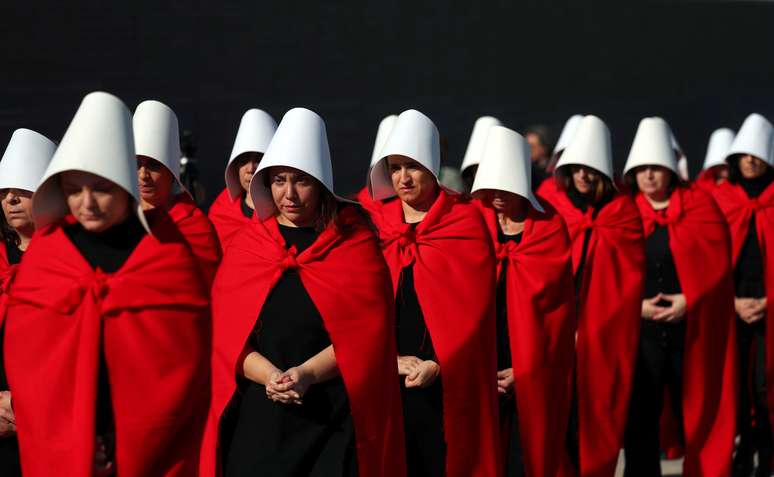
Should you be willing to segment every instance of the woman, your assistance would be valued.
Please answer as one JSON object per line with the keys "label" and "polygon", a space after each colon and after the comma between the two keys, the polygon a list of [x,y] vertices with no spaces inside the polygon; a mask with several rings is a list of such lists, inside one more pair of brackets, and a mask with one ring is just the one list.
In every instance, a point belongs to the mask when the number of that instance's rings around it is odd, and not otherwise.
{"label": "woman", "polygon": [[146,233],[147,220],[140,210],[130,113],[121,101],[105,92],[86,95],[56,152],[32,200],[33,212],[38,228],[11,287],[6,324],[6,366],[17,420],[23,475],[33,477],[51,475],[63,471],[74,477],[98,475],[145,476],[187,476],[195,474],[209,395],[208,345],[210,329],[207,289],[190,250],[169,217],[159,211],[153,216],[153,236]]}
{"label": "woman", "polygon": [[13,134],[0,163],[0,203],[3,209],[2,234],[3,244],[0,248],[0,475],[11,477],[21,475],[15,418],[11,403],[12,394],[8,387],[3,360],[3,326],[6,313],[6,306],[12,278],[25,250],[29,244],[35,229],[32,217],[31,198],[56,148],[54,143],[42,135],[27,129],[18,129]]}
{"label": "woman", "polygon": [[500,418],[506,476],[555,476],[560,462],[567,458],[564,445],[570,406],[570,384],[574,359],[575,314],[569,239],[563,219],[545,203],[539,202],[531,192],[531,164],[529,144],[516,132],[500,126],[492,126],[484,146],[472,193],[486,221],[498,258],[497,308],[498,389],[500,397]]}
{"label": "woman", "polygon": [[481,217],[473,205],[439,187],[437,176],[440,161],[438,132],[431,120],[416,110],[402,112],[369,177],[369,189],[374,200],[383,200],[397,195],[398,199],[383,205],[381,222],[377,223],[383,252],[390,270],[396,306],[397,361],[404,409],[408,476],[499,476],[499,444],[497,414],[495,306],[494,293],[495,262],[491,242]]}
{"label": "woman", "polygon": [[678,421],[685,453],[683,476],[727,476],[730,472],[735,432],[735,367],[730,239],[723,216],[709,195],[700,190],[684,186],[678,177],[678,169],[674,152],[670,146],[668,125],[660,118],[646,118],[641,121],[624,172],[625,180],[634,195],[642,217],[645,234],[646,277],[641,309],[640,338],[625,440],[626,476],[660,476],[660,419],[664,405],[664,394],[668,394],[671,408],[666,411]]}
{"label": "woman", "polygon": [[[380,158],[379,154],[391,131],[397,119],[397,115],[391,115],[382,119],[378,127],[369,167],[369,174],[372,167]],[[379,220],[383,203],[382,201],[374,201],[371,197],[367,186],[364,186],[356,195],[355,199],[363,208],[374,222]]]}
{"label": "woman", "polygon": [[739,394],[738,429],[740,440],[734,462],[734,476],[750,475],[752,469],[754,453],[758,453],[758,466],[755,476],[767,476],[771,473],[772,445],[772,410],[774,406],[774,366],[773,327],[766,324],[774,319],[767,300],[774,297],[774,254],[765,252],[774,249],[774,171],[771,166],[774,161],[774,128],[768,120],[757,114],[752,114],[745,121],[731,146],[727,158],[729,178],[715,189],[714,198],[726,217],[731,232],[736,320],[740,383]]}
{"label": "woman", "polygon": [[214,334],[213,401],[205,444],[202,475],[248,476],[400,476],[405,474],[394,342],[389,332],[392,325],[389,277],[373,233],[355,206],[341,202],[332,192],[332,173],[324,123],[317,113],[299,107],[288,112],[284,117],[252,181],[250,192],[258,219],[241,230],[230,242],[213,289]]}
{"label": "woman", "polygon": [[464,155],[460,170],[466,193],[470,193],[481,160],[484,146],[489,130],[493,126],[499,126],[503,124],[497,119],[491,116],[484,116],[478,118],[475,123]]}
{"label": "woman", "polygon": [[198,258],[203,276],[207,283],[212,284],[221,256],[221,251],[216,232],[212,224],[196,206],[190,194],[184,189],[180,180],[180,156],[178,121],[174,113],[169,107],[157,101],[145,101],[138,105],[133,118],[134,139],[137,164],[140,199],[143,210],[161,209],[167,211],[190,246],[193,254]]}
{"label": "woman", "polygon": [[249,191],[249,184],[267,147],[277,127],[276,121],[267,113],[258,109],[249,109],[242,117],[225,173],[226,188],[220,193],[210,208],[208,215],[214,225],[220,240],[221,245],[224,250],[231,238],[244,226],[249,223],[254,214],[254,207]]}
{"label": "woman", "polygon": [[557,164],[554,181],[544,181],[537,194],[548,200],[564,218],[570,235],[578,316],[576,377],[577,409],[573,409],[568,436],[570,454],[582,476],[610,476],[614,474],[619,450],[622,444],[636,354],[644,264],[642,225],[636,205],[628,196],[617,193],[613,184],[612,161],[609,132],[605,124],[596,116],[586,116],[582,120],[574,137]]}
{"label": "woman", "polygon": [[728,175],[728,167],[725,160],[730,147],[734,139],[734,133],[731,129],[725,128],[719,128],[714,131],[710,137],[704,164],[701,172],[695,181],[696,186],[711,194],[717,185],[725,181]]}

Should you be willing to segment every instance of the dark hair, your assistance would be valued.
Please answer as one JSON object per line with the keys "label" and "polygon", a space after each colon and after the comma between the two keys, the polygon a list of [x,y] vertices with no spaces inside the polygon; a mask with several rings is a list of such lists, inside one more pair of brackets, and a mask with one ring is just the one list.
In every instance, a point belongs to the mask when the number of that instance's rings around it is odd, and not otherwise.
{"label": "dark hair", "polygon": [[[593,205],[599,204],[615,194],[615,188],[610,178],[598,171],[594,169],[597,173],[599,177],[599,180],[591,198],[589,202]],[[570,170],[571,165],[567,165],[557,170],[555,174],[560,190],[567,191],[572,189],[577,191],[573,182],[571,174],[566,173]]]}
{"label": "dark hair", "polygon": [[[637,195],[639,188],[636,181],[636,170],[643,166],[638,166],[627,172],[624,176],[624,183],[628,192],[633,196]],[[667,168],[663,168],[670,172],[670,179],[667,192],[669,196],[678,187],[685,186],[686,184],[679,176],[678,174]]]}
{"label": "dark hair", "polygon": [[553,134],[548,126],[541,124],[530,125],[525,131],[525,134],[535,134],[539,139],[541,143],[546,149],[550,155],[553,150],[554,146]]}
{"label": "dark hair", "polygon": [[[728,181],[734,184],[739,183],[743,178],[743,177],[739,168],[739,162],[742,156],[747,154],[735,154],[727,159],[728,169]],[[770,165],[764,161],[762,161],[766,164],[767,168],[763,175],[770,174],[774,174],[774,168]],[[752,156],[758,158],[756,159],[762,160],[756,156],[752,155]]]}
{"label": "dark hair", "polygon": [[4,244],[8,244],[17,247],[19,246],[21,242],[18,234],[7,222],[4,213],[0,213],[0,238]]}
{"label": "dark hair", "polygon": [[[317,179],[304,171],[299,170],[313,180],[320,193],[318,217],[314,227],[318,233],[323,231],[328,225],[333,224],[337,227],[344,229],[346,226],[339,218],[339,200]],[[271,178],[269,172],[271,169],[270,167],[263,176],[263,182],[265,187],[271,189]]]}

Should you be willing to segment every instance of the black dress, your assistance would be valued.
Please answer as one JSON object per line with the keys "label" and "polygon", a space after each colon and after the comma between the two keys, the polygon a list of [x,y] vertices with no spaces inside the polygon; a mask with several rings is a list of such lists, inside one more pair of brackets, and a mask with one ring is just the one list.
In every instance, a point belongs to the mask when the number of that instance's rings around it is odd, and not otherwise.
{"label": "black dress", "polygon": [[[19,457],[18,442],[16,436],[0,438],[0,477],[14,477],[21,476],[20,462]],[[19,264],[23,252],[13,243],[9,241],[5,241],[6,254],[10,265]],[[4,368],[3,356],[4,329],[0,327],[0,391],[9,389]]]}
{"label": "black dress", "polygon": [[[120,269],[147,233],[136,216],[132,215],[129,219],[101,233],[88,232],[78,223],[66,226],[63,230],[70,240],[93,269],[99,269],[106,273],[115,273]],[[109,461],[115,461],[115,432],[107,367],[104,355],[101,355],[100,360],[98,379],[96,419],[96,434],[104,443]]]}
{"label": "black dress", "polygon": [[[766,322],[765,318],[749,324],[740,319],[736,319],[739,373],[741,377],[748,376],[752,379],[741,380],[737,421],[740,442],[735,459],[735,472],[744,473],[752,466],[752,458],[755,451],[759,452],[758,461],[766,464],[760,465],[756,475],[768,475],[771,468],[770,463],[774,448],[774,440],[768,416],[768,409],[765,373],[766,369]],[[735,296],[741,298],[761,298],[766,296],[764,279],[763,260],[758,239],[755,213],[750,220],[748,232],[739,254],[734,270]],[[750,198],[756,198],[766,190],[772,182],[772,168],[768,168],[767,173],[756,179],[741,179],[739,183]]]}
{"label": "black dress", "polygon": [[[444,426],[441,375],[436,379],[434,383],[425,388],[405,388],[405,376],[400,376],[406,445],[407,477],[441,477],[445,475],[446,444],[444,437]],[[427,328],[414,286],[413,265],[402,269],[396,301],[396,325],[397,351],[399,356],[414,356],[422,360],[431,360],[438,362],[430,334]]]}
{"label": "black dress", "polygon": [[[682,423],[682,387],[686,324],[685,319],[675,323],[663,322],[641,319],[640,337],[628,418],[625,432],[624,447],[626,459],[625,476],[660,476],[660,418],[662,414],[665,388],[669,393],[673,413],[678,423]],[[668,228],[657,225],[654,231],[647,237],[645,242],[646,268],[644,298],[651,298],[659,294],[680,294],[681,288],[669,242]],[[657,305],[667,307],[671,304],[662,299]]]}
{"label": "black dress", "polygon": [[[520,477],[525,475],[524,471],[518,424],[518,414],[516,406],[516,394],[513,392],[506,395],[500,395],[499,399],[500,409],[500,427],[501,435],[506,436],[507,440],[504,452],[505,477]],[[512,362],[507,313],[507,292],[506,279],[507,267],[503,267],[497,286],[497,352],[498,370],[504,370],[512,367]],[[520,244],[522,233],[514,235],[505,235],[498,226],[498,243],[504,243],[512,241]]]}
{"label": "black dress", "polygon": [[[354,428],[345,387],[340,376],[325,382],[312,385],[304,396],[302,405],[284,404],[268,400],[264,386],[244,379],[240,385],[242,398],[226,458],[225,476],[287,477],[296,476],[334,477],[358,475]],[[266,299],[249,342],[253,348],[281,370],[299,365],[329,346],[331,342],[321,317],[295,270],[287,270]],[[316,240],[316,232],[311,228],[295,228],[278,225],[288,247],[295,245],[300,254]]]}
{"label": "black dress", "polygon": [[240,200],[240,208],[242,213],[245,217],[249,219],[252,218],[252,217],[254,213],[254,209],[247,205],[246,199],[247,195],[243,195],[241,199]]}

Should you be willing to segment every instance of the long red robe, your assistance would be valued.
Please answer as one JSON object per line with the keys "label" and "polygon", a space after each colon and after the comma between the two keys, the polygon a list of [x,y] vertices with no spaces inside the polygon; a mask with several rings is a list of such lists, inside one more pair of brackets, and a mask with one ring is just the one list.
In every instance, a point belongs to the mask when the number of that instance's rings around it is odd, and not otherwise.
{"label": "long red robe", "polygon": [[764,281],[768,306],[766,315],[763,319],[767,321],[766,332],[766,370],[767,398],[770,422],[774,425],[774,386],[768,383],[774,383],[774,326],[767,326],[774,321],[774,183],[770,184],[766,190],[756,199],[749,198],[741,185],[724,182],[717,187],[714,194],[714,198],[725,216],[730,230],[731,236],[733,263],[735,267],[748,232],[750,223],[754,213],[756,231],[763,261]]}
{"label": "long red robe", "polygon": [[716,181],[717,181],[716,170],[714,167],[709,169],[703,170],[695,180],[694,185],[699,188],[710,194],[712,194],[715,189],[718,185]]}
{"label": "long red robe", "polygon": [[230,241],[240,229],[252,221],[242,213],[241,205],[242,195],[232,200],[227,188],[224,188],[210,207],[208,213],[208,217],[216,229],[222,249],[225,250]]}
{"label": "long red robe", "polygon": [[5,351],[9,382],[13,391],[23,472],[26,477],[48,476],[60,473],[75,477],[91,477],[93,472],[97,383],[100,354],[104,354],[110,385],[116,437],[116,466],[120,476],[195,476],[209,397],[209,346],[210,326],[207,290],[194,259],[180,233],[166,215],[157,215],[152,235],[145,236],[121,268],[113,274],[92,269],[65,234],[61,222],[37,231],[15,276],[7,315]]}
{"label": "long red robe", "polygon": [[614,475],[619,450],[622,446],[638,345],[642,295],[645,269],[642,225],[638,209],[633,200],[622,194],[617,195],[592,218],[593,208],[584,213],[573,205],[564,191],[560,190],[555,180],[543,181],[538,193],[550,202],[565,219],[572,244],[573,269],[576,273],[580,263],[586,230],[591,230],[583,268],[578,307],[578,328],[576,346],[577,361],[576,366],[579,422],[580,474],[585,477],[609,477]]}
{"label": "long red robe", "polygon": [[0,240],[0,330],[2,330],[6,315],[6,308],[11,284],[16,271],[19,265],[15,264],[11,265],[8,260],[6,247]]}
{"label": "long red robe", "polygon": [[201,212],[188,194],[184,192],[175,196],[167,213],[177,225],[184,238],[188,243],[193,254],[197,259],[203,276],[207,283],[211,285],[213,281],[222,256],[220,243],[215,228],[206,215]]}
{"label": "long red robe", "polygon": [[508,327],[518,413],[519,435],[523,436],[521,444],[526,475],[536,477],[555,477],[560,463],[567,459],[565,443],[571,396],[574,359],[575,308],[569,237],[563,219],[547,203],[543,203],[546,214],[531,208],[525,223],[520,243],[510,242],[499,244],[496,213],[492,208],[475,201],[483,215],[496,250],[498,282],[504,269],[506,282]]}
{"label": "long red robe", "polygon": [[294,248],[287,251],[275,218],[253,222],[234,237],[227,250],[213,288],[213,400],[204,443],[201,476],[211,476],[219,474],[218,428],[221,414],[236,390],[236,370],[246,339],[253,329],[269,293],[286,270],[295,269],[321,316],[332,341],[337,363],[346,388],[354,423],[360,475],[391,477],[405,475],[405,453],[394,335],[394,306],[390,288],[390,279],[376,240],[364,217],[351,206],[346,206],[338,212],[344,228],[329,225],[309,248],[297,255]]}
{"label": "long red robe", "polygon": [[447,446],[446,471],[449,477],[492,476],[500,475],[498,407],[496,383],[495,262],[491,240],[481,216],[474,205],[442,190],[428,213],[414,231],[404,222],[401,201],[396,200],[383,205],[383,222],[378,225],[384,254],[392,276],[393,292],[397,292],[401,269],[412,264],[416,293],[439,361],[443,383],[444,434]]}
{"label": "long red robe", "polygon": [[698,189],[678,187],[672,194],[665,214],[657,213],[640,192],[635,199],[642,215],[645,236],[650,235],[658,225],[667,226],[669,235],[669,242],[681,288],[687,300],[687,309],[685,317],[687,321],[682,398],[685,457],[683,471],[684,476],[722,477],[730,474],[736,420],[736,364],[732,266],[730,253],[731,241],[723,215],[710,196]]}

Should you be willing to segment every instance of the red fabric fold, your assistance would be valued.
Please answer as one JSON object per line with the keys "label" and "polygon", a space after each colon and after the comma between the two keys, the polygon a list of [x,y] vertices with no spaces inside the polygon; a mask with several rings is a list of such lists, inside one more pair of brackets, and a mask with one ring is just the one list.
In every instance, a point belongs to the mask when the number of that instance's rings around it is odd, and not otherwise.
{"label": "red fabric fold", "polygon": [[[774,323],[774,251],[774,193],[774,183],[768,186],[766,190],[756,199],[749,198],[743,188],[737,184],[725,182],[718,186],[714,193],[714,199],[724,214],[730,230],[732,247],[732,259],[735,267],[748,232],[751,220],[754,216],[756,230],[760,249],[763,261],[764,279],[768,306],[766,315],[763,319],[768,323]],[[774,383],[774,326],[766,326],[766,383]],[[769,415],[770,421],[774,426],[774,386],[767,384],[767,401],[769,405]]]}
{"label": "red fabric fold", "polygon": [[203,276],[207,283],[211,286],[222,256],[221,247],[216,230],[211,222],[196,205],[187,193],[183,192],[175,196],[168,213],[177,226],[190,247],[193,254],[197,259]]}
{"label": "red fabric fold", "polygon": [[287,251],[275,218],[252,222],[234,237],[227,250],[213,288],[214,345],[213,356],[213,402],[204,443],[201,476],[219,475],[217,440],[220,416],[236,390],[236,368],[246,340],[253,328],[269,293],[286,269],[295,269],[321,316],[332,341],[338,366],[346,388],[354,422],[360,475],[391,477],[405,475],[405,453],[394,335],[394,307],[390,287],[390,279],[376,240],[365,219],[354,207],[346,206],[338,212],[343,227],[329,225],[309,248],[298,254],[294,247]]}
{"label": "red fabric fold", "polygon": [[402,202],[397,200],[385,204],[379,232],[384,254],[392,276],[393,292],[397,291],[401,270],[412,263],[416,291],[441,369],[443,385],[444,430],[447,447],[446,470],[448,476],[499,476],[499,441],[496,379],[495,282],[495,263],[491,240],[481,216],[473,205],[442,190],[430,210],[414,231],[403,220]]}
{"label": "red fabric fold", "polygon": [[510,242],[501,245],[498,241],[496,212],[491,208],[475,201],[483,215],[496,250],[498,279],[506,268],[507,315],[518,415],[519,435],[524,437],[521,443],[526,474],[535,477],[555,477],[561,462],[566,461],[566,435],[572,389],[574,357],[575,308],[569,238],[564,221],[547,203],[542,204],[547,213],[542,213],[530,208],[520,243]]}
{"label": "red fabric fold", "polygon": [[636,201],[642,216],[645,235],[650,235],[658,225],[668,227],[670,246],[682,291],[687,301],[687,320],[682,398],[685,458],[683,468],[684,476],[720,477],[730,475],[736,420],[736,374],[735,333],[731,255],[731,241],[723,215],[709,196],[703,190],[679,187],[671,194],[669,206],[664,213],[655,211],[641,192],[637,195]]}
{"label": "red fabric fold", "polygon": [[638,344],[642,293],[645,267],[642,223],[637,207],[632,199],[624,195],[618,194],[593,217],[593,207],[583,213],[573,205],[564,191],[560,190],[555,179],[542,182],[538,193],[552,204],[565,220],[572,244],[573,269],[577,272],[583,248],[585,232],[591,230],[584,262],[578,308],[578,328],[576,346],[576,366],[579,421],[580,472],[583,477],[609,477],[614,475],[619,450],[622,446]]}
{"label": "red fabric fold", "polygon": [[116,462],[119,476],[194,476],[198,466],[198,453],[209,400],[209,376],[208,365],[210,326],[207,291],[193,257],[168,217],[160,216],[153,236],[145,236],[120,270],[111,274],[93,270],[66,236],[59,223],[36,232],[14,279],[8,310],[5,347],[7,375],[13,392],[23,472],[28,477],[49,476],[58,469],[73,477],[91,477],[93,473],[97,379],[100,355],[104,355],[110,382],[116,437]]}
{"label": "red fabric fold", "polygon": [[218,236],[221,247],[225,250],[229,242],[236,234],[243,227],[252,221],[242,214],[241,206],[242,194],[236,199],[232,200],[227,188],[224,188],[210,207],[208,212],[208,216],[215,228]]}

